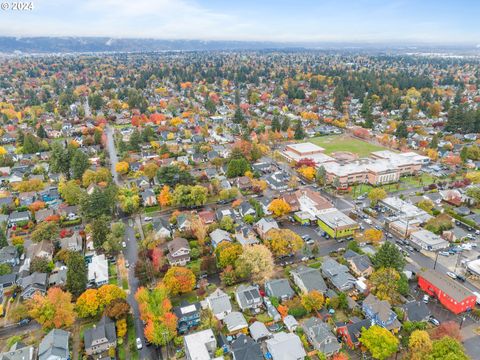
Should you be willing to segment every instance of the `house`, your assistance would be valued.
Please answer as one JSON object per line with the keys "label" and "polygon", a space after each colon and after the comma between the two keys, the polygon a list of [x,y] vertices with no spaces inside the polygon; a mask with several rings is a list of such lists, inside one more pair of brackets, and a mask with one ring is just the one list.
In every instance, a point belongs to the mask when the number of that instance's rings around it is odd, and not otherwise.
{"label": "house", "polygon": [[234,218],[234,214],[232,210],[230,209],[218,209],[217,211],[216,209],[215,215],[217,220],[220,221],[225,217],[227,216],[233,219]]}
{"label": "house", "polygon": [[45,208],[46,209],[41,209],[35,212],[35,220],[37,224],[44,221],[49,217],[54,215],[54,211],[53,209]]}
{"label": "house", "polygon": [[70,360],[69,343],[69,339],[70,333],[64,330],[60,329],[52,329],[42,340],[39,345],[38,356],[38,360]]}
{"label": "house", "polygon": [[0,264],[8,264],[12,266],[15,266],[19,264],[20,260],[17,248],[13,245],[9,245],[4,247],[0,249]]}
{"label": "house", "polygon": [[185,301],[181,305],[173,308],[173,311],[177,318],[177,331],[181,334],[188,332],[192,328],[197,326],[200,324],[201,316],[201,308],[198,302],[191,304]]}
{"label": "house", "polygon": [[183,238],[178,237],[171,240],[173,241],[168,242],[167,247],[169,252],[167,255],[167,259],[170,265],[175,266],[185,266],[190,260],[190,250],[191,252],[190,246],[187,240]]}
{"label": "house", "polygon": [[34,360],[35,350],[34,346],[27,346],[21,342],[17,342],[13,344],[7,352],[0,353],[0,360]]}
{"label": "house", "polygon": [[430,309],[428,307],[423,301],[412,301],[403,305],[405,316],[405,320],[415,322],[428,321],[431,315]]}
{"label": "house", "polygon": [[321,266],[322,275],[330,281],[333,286],[337,289],[342,292],[347,291],[351,289],[355,286],[356,279],[350,274],[348,268],[344,265],[340,264],[335,260],[329,257],[326,257],[323,262]]}
{"label": "house", "polygon": [[243,246],[258,244],[260,242],[259,241],[254,231],[252,226],[248,225],[237,226],[235,233],[235,236],[238,242]]}
{"label": "house", "polygon": [[320,228],[332,238],[337,238],[348,237],[353,236],[354,232],[358,229],[359,225],[358,223],[337,209],[333,208],[322,212],[317,215],[318,219],[318,224]]}
{"label": "house", "polygon": [[273,360],[302,360],[306,358],[306,353],[302,345],[300,338],[296,334],[283,332],[279,332],[274,334],[272,338],[266,341],[267,349],[269,354]]}
{"label": "house", "polygon": [[237,187],[241,190],[244,191],[250,190],[252,187],[252,182],[250,178],[246,176],[242,176],[237,178],[236,178],[235,182]]}
{"label": "house", "polygon": [[206,225],[213,224],[211,223],[215,222],[215,212],[210,210],[206,210],[202,211],[197,214],[204,224]]}
{"label": "house", "polygon": [[255,231],[256,231],[261,239],[266,239],[267,237],[268,232],[272,229],[279,229],[278,223],[274,219],[270,218],[263,218],[256,223],[255,223],[254,227]]}
{"label": "house", "polygon": [[87,355],[92,355],[99,354],[106,351],[112,347],[116,347],[117,343],[117,339],[115,325],[114,321],[107,316],[103,316],[101,320],[95,325],[91,328],[85,330],[84,335],[84,341],[85,351]]}
{"label": "house", "polygon": [[60,269],[56,271],[51,273],[48,279],[48,285],[51,286],[57,286],[62,287],[66,285],[67,277],[67,268],[65,267],[64,269]]}
{"label": "house", "polygon": [[148,188],[141,192],[141,194],[142,202],[143,206],[148,207],[157,205],[157,198],[155,193],[152,189]]}
{"label": "house", "polygon": [[344,253],[344,257],[347,261],[351,269],[354,274],[360,277],[368,277],[372,274],[373,270],[373,266],[370,259],[367,255],[361,255],[351,250],[348,250]]}
{"label": "house", "polygon": [[248,328],[248,324],[245,318],[242,313],[235,311],[233,311],[224,317],[223,321],[227,329],[229,334],[235,334],[233,333],[243,332],[244,330]]}
{"label": "house", "polygon": [[241,310],[243,311],[247,310],[254,311],[263,305],[263,300],[260,294],[258,287],[249,285],[242,284],[236,289],[235,296],[236,300]]}
{"label": "house", "polygon": [[341,337],[344,343],[348,345],[352,349],[360,345],[359,339],[361,335],[362,328],[368,329],[372,326],[372,322],[369,318],[361,320],[357,317],[352,318],[350,323],[344,323],[336,324],[336,330],[337,334]]}
{"label": "house", "polygon": [[182,213],[177,216],[177,226],[178,230],[182,231],[189,230],[191,227],[191,216],[187,214],[183,213]]}
{"label": "house", "polygon": [[256,212],[253,206],[247,201],[243,201],[240,205],[238,209],[239,213],[242,217],[244,217],[248,215],[255,216],[256,214]]}
{"label": "house", "polygon": [[48,274],[44,273],[35,272],[21,279],[20,280],[20,285],[22,288],[21,298],[26,299],[30,299],[37,292],[43,295],[46,293],[47,287],[47,275]]}
{"label": "house", "polygon": [[216,248],[221,243],[225,241],[232,242],[232,239],[229,233],[221,229],[217,229],[210,233],[210,237],[212,242],[213,247]]}
{"label": "house", "polygon": [[9,215],[8,224],[12,226],[15,225],[17,225],[19,223],[27,222],[31,219],[30,216],[30,212],[28,211],[14,211]]}
{"label": "house", "polygon": [[294,269],[290,271],[291,275],[295,284],[299,287],[302,292],[307,293],[313,290],[317,290],[323,293],[327,291],[327,287],[323,279],[319,270],[301,265]]}
{"label": "house", "polygon": [[271,333],[267,328],[265,324],[259,321],[256,321],[249,326],[249,331],[252,337],[255,342],[260,342],[265,340],[271,337]]}
{"label": "house", "polygon": [[283,318],[283,322],[287,329],[291,332],[295,332],[299,325],[296,319],[292,315],[288,315]]}
{"label": "house", "polygon": [[431,269],[428,269],[418,274],[418,286],[430,296],[435,296],[443,306],[455,314],[458,314],[475,308],[476,300],[476,296],[468,289],[457,281],[452,279],[446,275]]}
{"label": "house", "polygon": [[91,261],[88,265],[88,281],[90,285],[94,285],[98,287],[102,285],[107,284],[109,279],[108,266],[108,262],[104,254],[98,255],[95,254],[91,259]]}
{"label": "house", "polygon": [[364,313],[367,318],[371,319],[372,323],[385,328],[389,330],[397,330],[402,326],[397,318],[397,314],[392,310],[389,302],[385,300],[379,300],[374,294],[369,294],[364,300],[362,305],[362,309]]}
{"label": "house", "polygon": [[341,346],[338,342],[336,336],[332,332],[328,324],[327,324],[318,318],[314,317],[311,317],[304,322],[302,326],[307,337],[309,341],[313,346],[317,350],[321,353],[328,357],[329,357],[337,353],[341,348]]}
{"label": "house", "polygon": [[282,301],[288,300],[294,297],[296,292],[292,289],[288,280],[289,279],[278,279],[270,280],[265,282],[265,291],[268,297],[274,297]]}
{"label": "house", "polygon": [[15,273],[12,273],[8,274],[0,275],[0,294],[2,294],[4,290],[5,289],[10,287],[16,284],[17,276],[19,274]]}
{"label": "house", "polygon": [[155,237],[162,239],[170,238],[171,236],[171,227],[170,222],[160,217],[155,219],[152,224],[153,226],[153,230],[155,234]]}
{"label": "house", "polygon": [[233,360],[263,360],[264,358],[263,353],[259,344],[250,337],[244,334],[240,334],[231,344],[230,349]]}
{"label": "house", "polygon": [[215,358],[215,352],[217,348],[217,341],[211,329],[200,331],[195,333],[184,336],[184,344],[186,359],[189,360],[202,360],[223,359],[223,357]]}
{"label": "house", "polygon": [[215,291],[206,298],[206,302],[208,307],[212,312],[215,317],[219,320],[223,320],[232,310],[232,305],[231,305],[229,296],[225,293],[218,287]]}
{"label": "house", "polygon": [[32,245],[28,250],[28,256],[31,260],[32,259],[36,257],[41,257],[46,259],[50,261],[52,260],[54,251],[54,246],[51,241],[43,240],[38,243]]}
{"label": "house", "polygon": [[71,236],[67,237],[64,238],[60,240],[60,245],[62,249],[70,251],[75,251],[79,252],[82,251],[83,247],[83,240],[81,236],[78,232],[74,232]]}

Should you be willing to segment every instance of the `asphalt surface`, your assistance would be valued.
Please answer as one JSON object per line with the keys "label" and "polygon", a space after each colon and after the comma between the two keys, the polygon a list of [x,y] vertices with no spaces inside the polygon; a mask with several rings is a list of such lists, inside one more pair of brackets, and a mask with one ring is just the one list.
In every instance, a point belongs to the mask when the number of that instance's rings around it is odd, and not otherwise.
{"label": "asphalt surface", "polygon": [[[137,337],[141,339],[143,347],[139,352],[139,357],[141,360],[162,359],[161,351],[157,351],[154,346],[146,346],[146,343],[144,335],[144,327],[143,323],[140,319],[139,308],[134,296],[138,289],[138,280],[135,276],[134,270],[138,257],[138,250],[137,241],[134,228],[129,225],[129,218],[124,219],[125,227],[125,241],[127,246],[123,251],[125,259],[129,262],[129,274],[128,278],[129,284],[129,292],[127,300],[132,309]],[[108,150],[111,166],[111,170],[114,180],[117,185],[121,185],[121,182],[116,171],[115,166],[118,162],[118,157],[114,143],[113,130],[108,124],[106,129],[107,139],[107,152]]]}

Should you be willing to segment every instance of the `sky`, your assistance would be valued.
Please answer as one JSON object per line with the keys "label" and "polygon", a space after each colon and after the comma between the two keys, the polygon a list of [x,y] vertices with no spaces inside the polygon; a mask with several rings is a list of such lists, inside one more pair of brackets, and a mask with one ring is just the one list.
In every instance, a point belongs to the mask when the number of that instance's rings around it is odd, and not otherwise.
{"label": "sky", "polygon": [[[478,17],[480,13],[480,1],[475,0],[258,0],[32,0],[34,9],[30,11],[0,10],[0,36],[96,36],[139,38],[214,40],[274,41],[283,42],[385,42],[463,44],[480,44],[480,29]],[[0,0],[9,3],[18,0]]]}

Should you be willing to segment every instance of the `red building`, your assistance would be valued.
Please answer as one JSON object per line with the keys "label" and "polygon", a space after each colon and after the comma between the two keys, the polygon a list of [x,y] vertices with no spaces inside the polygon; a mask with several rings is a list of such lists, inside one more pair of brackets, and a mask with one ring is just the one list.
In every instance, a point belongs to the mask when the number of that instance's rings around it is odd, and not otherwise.
{"label": "red building", "polygon": [[467,288],[444,274],[439,273],[433,270],[429,269],[418,274],[418,284],[421,289],[431,296],[435,296],[439,300],[441,304],[453,313],[458,314],[473,309],[476,303],[476,296]]}

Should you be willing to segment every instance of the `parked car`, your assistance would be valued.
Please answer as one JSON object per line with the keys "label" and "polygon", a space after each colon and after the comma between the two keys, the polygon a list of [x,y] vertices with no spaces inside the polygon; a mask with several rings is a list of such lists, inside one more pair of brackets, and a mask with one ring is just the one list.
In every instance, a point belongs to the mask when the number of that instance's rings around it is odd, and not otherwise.
{"label": "parked car", "polygon": [[450,253],[446,251],[440,251],[439,254],[440,255],[449,257],[447,256],[450,256]]}
{"label": "parked car", "polygon": [[136,346],[138,350],[141,350],[143,347],[142,343],[140,338],[137,338],[136,341]]}
{"label": "parked car", "polygon": [[447,276],[451,277],[453,279],[457,279],[457,275],[454,273],[449,271],[445,273],[447,274]]}
{"label": "parked car", "polygon": [[148,216],[144,218],[144,221],[147,222],[151,221],[154,219],[152,217],[148,217]]}
{"label": "parked car", "polygon": [[455,272],[456,279],[462,282],[465,282],[466,280],[466,279],[463,275],[457,274]]}
{"label": "parked car", "polygon": [[422,301],[426,304],[428,303],[430,299],[429,295],[425,294],[423,297]]}
{"label": "parked car", "polygon": [[429,320],[429,322],[436,326],[439,326],[440,324],[440,323],[436,318],[432,317],[430,317]]}
{"label": "parked car", "polygon": [[122,242],[122,247],[125,248],[127,247],[127,245],[125,241]]}

